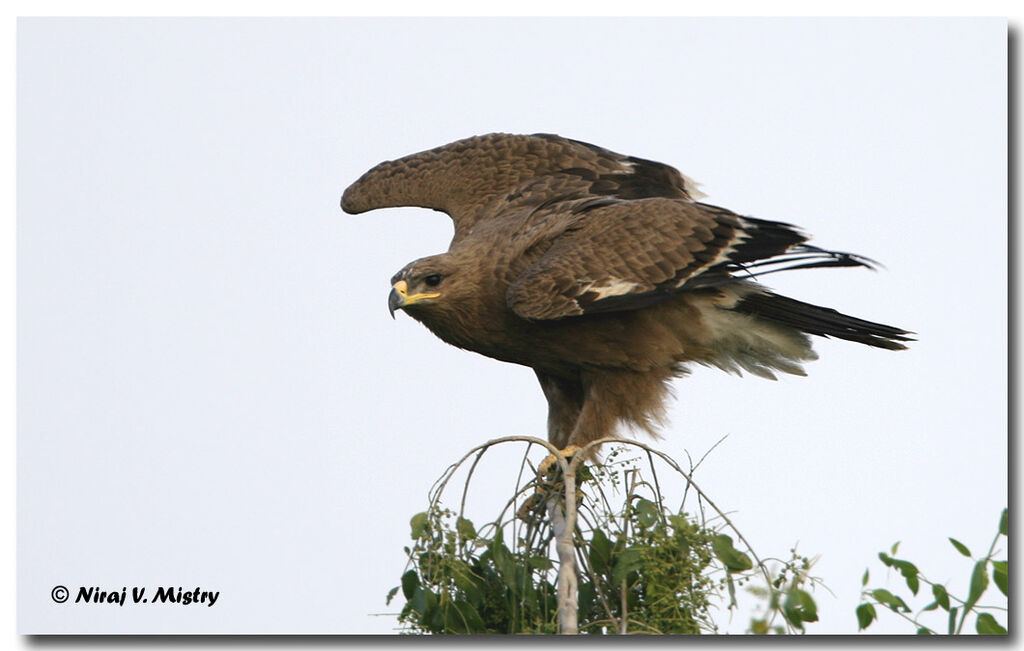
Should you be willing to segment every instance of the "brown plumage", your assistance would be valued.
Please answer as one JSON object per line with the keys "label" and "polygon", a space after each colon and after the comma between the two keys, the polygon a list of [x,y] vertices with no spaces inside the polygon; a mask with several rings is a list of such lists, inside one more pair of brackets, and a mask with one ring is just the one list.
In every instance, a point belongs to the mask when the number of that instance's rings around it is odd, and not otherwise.
{"label": "brown plumage", "polygon": [[669,166],[552,135],[487,134],[377,165],[344,191],[341,207],[350,214],[392,206],[418,206],[447,212],[456,228],[449,252],[412,261],[393,277],[389,309],[403,309],[447,343],[494,358],[534,368],[549,404],[548,437],[555,446],[581,445],[612,434],[620,422],[652,432],[662,416],[670,379],[685,374],[688,361],[773,378],[773,370],[802,375],[801,362],[816,359],[807,334],[845,339],[881,348],[902,349],[909,332],[776,295],[752,279],[761,274],[788,269],[834,266],[872,266],[867,258],[811,247],[803,234],[789,224],[744,217],[700,201],[693,182]]}

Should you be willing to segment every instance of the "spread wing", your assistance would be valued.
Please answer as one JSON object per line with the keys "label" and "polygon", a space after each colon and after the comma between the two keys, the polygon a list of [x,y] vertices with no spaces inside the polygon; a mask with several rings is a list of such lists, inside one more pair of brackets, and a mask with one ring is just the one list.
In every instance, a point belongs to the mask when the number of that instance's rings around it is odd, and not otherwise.
{"label": "spread wing", "polygon": [[348,213],[359,213],[383,207],[416,206],[440,210],[450,215],[455,225],[455,241],[465,237],[482,216],[499,212],[501,203],[510,200],[509,194],[532,179],[570,170],[584,174],[588,182],[588,192],[596,196],[646,197],[663,196],[688,199],[698,195],[693,183],[670,166],[616,153],[594,145],[549,134],[524,135],[490,134],[460,140],[447,145],[379,164],[367,172],[344,192],[340,206]]}
{"label": "spread wing", "polygon": [[822,250],[805,244],[807,237],[789,224],[742,217],[718,207],[690,201],[664,198],[591,200],[592,209],[569,204],[564,208],[578,213],[576,221],[555,239],[543,256],[524,270],[508,288],[507,303],[522,318],[541,320],[595,313],[638,309],[666,299],[681,291],[717,286],[775,271],[826,266],[871,266],[869,260],[849,254]]}
{"label": "spread wing", "polygon": [[690,180],[671,166],[614,152],[594,145],[549,134],[523,135],[491,134],[469,138],[377,165],[346,189],[340,203],[346,212],[359,213],[383,207],[418,206],[447,212],[456,226],[452,246],[471,235],[476,224],[486,219],[498,219],[524,208],[551,219],[524,220],[519,237],[544,241],[545,253],[515,278],[508,291],[507,303],[521,318],[552,319],[591,313],[637,309],[665,299],[680,291],[736,282],[736,273],[751,276],[787,269],[826,266],[871,266],[866,258],[810,247],[804,235],[788,224],[739,216],[727,210],[693,201],[701,195]]}

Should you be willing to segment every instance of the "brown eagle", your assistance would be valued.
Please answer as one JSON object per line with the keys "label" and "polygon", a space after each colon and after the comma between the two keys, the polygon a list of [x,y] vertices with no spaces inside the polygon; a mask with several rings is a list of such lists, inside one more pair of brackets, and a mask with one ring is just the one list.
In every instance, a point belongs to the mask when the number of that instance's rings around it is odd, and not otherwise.
{"label": "brown eagle", "polygon": [[389,310],[403,309],[448,344],[534,369],[549,405],[548,438],[558,448],[577,446],[611,435],[620,422],[651,432],[662,419],[670,379],[683,375],[691,362],[774,379],[773,371],[804,375],[801,363],[817,358],[807,334],[843,339],[890,350],[904,349],[909,332],[774,294],[753,278],[781,270],[873,265],[867,257],[816,248],[794,225],[748,217],[702,202],[693,182],[672,167],[550,134],[523,135],[492,134],[470,138],[375,166],[344,191],[340,206],[349,214],[396,206],[417,206],[446,212],[455,224],[449,252],[414,260],[392,277]]}

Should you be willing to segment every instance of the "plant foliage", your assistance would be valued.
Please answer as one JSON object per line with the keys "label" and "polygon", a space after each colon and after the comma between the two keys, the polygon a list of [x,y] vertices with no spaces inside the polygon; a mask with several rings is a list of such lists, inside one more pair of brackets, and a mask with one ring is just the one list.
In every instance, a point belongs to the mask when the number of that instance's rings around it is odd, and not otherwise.
{"label": "plant foliage", "polygon": [[[674,507],[667,506],[654,469],[654,457],[648,449],[645,473],[638,467],[642,457],[624,458],[628,447],[615,448],[605,463],[576,465],[577,519],[573,537],[578,578],[578,627],[581,634],[692,634],[718,631],[712,613],[718,607],[736,608],[738,586],[745,586],[764,606],[750,624],[751,633],[803,632],[805,623],[817,621],[817,607],[811,594],[815,581],[807,574],[813,562],[792,552],[791,560],[768,566],[757,557],[721,511],[708,521],[703,514],[710,504],[685,472],[686,492],[695,491],[702,498],[694,511]],[[400,592],[406,601],[398,617],[406,632],[442,634],[549,634],[558,633],[557,558],[552,552],[553,532],[544,509],[564,499],[564,484],[557,464],[540,477],[526,455],[523,462],[532,477],[491,521],[478,528],[463,511],[474,467],[491,443],[480,448],[470,469],[458,511],[444,505],[442,496],[459,462],[435,486],[428,509],[412,517],[408,568],[388,597],[389,602]]]}
{"label": "plant foliage", "polygon": [[[990,586],[989,576],[1004,597],[1008,597],[1008,560],[996,557],[1006,552],[998,549],[999,542],[1008,538],[1007,510],[1003,509],[997,531],[986,554],[975,560],[970,550],[964,543],[951,537],[947,539],[960,555],[973,560],[966,598],[957,597],[949,592],[946,585],[933,582],[924,576],[913,562],[895,557],[900,543],[894,544],[888,553],[880,551],[879,558],[885,566],[900,573],[907,588],[914,597],[929,593],[933,599],[912,616],[913,611],[904,599],[884,588],[867,589],[869,574],[866,569],[862,582],[862,602],[856,609],[859,630],[867,629],[878,617],[878,606],[893,612],[913,626],[918,634],[962,634],[969,619],[973,619],[975,632],[984,635],[1007,635],[1007,628],[997,620],[995,612],[1005,618],[1005,607],[980,605],[980,600]],[[926,614],[941,611],[946,613],[940,624],[927,625],[923,623]],[[930,587],[926,593],[922,589],[922,583]]]}

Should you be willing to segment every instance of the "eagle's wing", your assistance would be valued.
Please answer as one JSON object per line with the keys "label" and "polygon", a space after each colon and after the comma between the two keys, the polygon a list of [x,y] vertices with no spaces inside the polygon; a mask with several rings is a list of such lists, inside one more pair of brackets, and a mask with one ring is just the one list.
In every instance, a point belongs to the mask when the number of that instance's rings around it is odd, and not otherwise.
{"label": "eagle's wing", "polygon": [[634,310],[662,301],[681,291],[736,282],[736,277],[751,277],[779,270],[827,266],[871,266],[868,259],[805,245],[807,237],[792,225],[740,216],[722,208],[686,200],[655,197],[625,200],[609,198],[587,202],[567,203],[562,210],[577,213],[574,223],[557,237],[541,257],[522,272],[510,285],[506,298],[511,309],[521,317],[534,320],[553,319],[599,312]]}
{"label": "eagle's wing", "polygon": [[475,225],[482,220],[501,218],[506,208],[525,206],[542,213],[556,213],[550,223],[561,223],[547,236],[542,225],[531,237],[552,238],[547,252],[514,280],[507,295],[510,307],[523,318],[551,319],[594,312],[635,309],[662,300],[679,291],[733,282],[732,272],[742,271],[755,275],[788,268],[868,265],[867,259],[817,249],[804,244],[806,237],[788,224],[740,217],[724,209],[694,202],[700,195],[693,182],[671,166],[614,152],[594,145],[549,134],[523,135],[492,134],[459,140],[448,145],[378,164],[345,190],[341,204],[346,213],[359,213],[383,207],[416,206],[447,212],[455,224],[454,245],[472,234]]}
{"label": "eagle's wing", "polygon": [[616,194],[622,196],[666,196],[688,199],[699,195],[691,181],[669,166],[615,153],[597,146],[548,134],[525,135],[491,134],[460,140],[447,145],[378,164],[344,191],[341,206],[348,213],[359,213],[379,208],[402,206],[417,206],[443,211],[454,220],[456,241],[469,234],[476,222],[486,215],[500,213],[500,203],[511,200],[510,193],[531,179],[569,170],[585,173],[592,193],[596,195]]}

